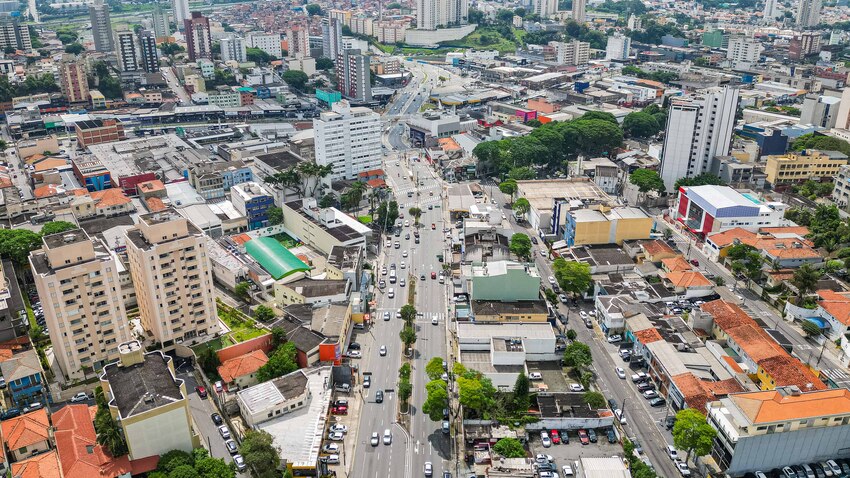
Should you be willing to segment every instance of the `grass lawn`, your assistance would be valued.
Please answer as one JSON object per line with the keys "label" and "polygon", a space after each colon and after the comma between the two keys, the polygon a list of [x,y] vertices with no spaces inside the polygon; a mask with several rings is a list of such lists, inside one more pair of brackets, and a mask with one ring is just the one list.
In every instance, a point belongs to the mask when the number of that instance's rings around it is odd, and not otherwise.
{"label": "grass lawn", "polygon": [[269,332],[262,329],[252,327],[250,328],[246,328],[238,329],[233,332],[229,335],[230,339],[235,343],[240,343],[263,335]]}
{"label": "grass lawn", "polygon": [[293,238],[288,235],[284,233],[280,233],[272,237],[279,242],[286,248],[289,249],[297,246],[297,242]]}
{"label": "grass lawn", "polygon": [[372,217],[368,215],[363,215],[365,216],[358,216],[358,219],[361,223],[366,224],[370,224],[372,221]]}
{"label": "grass lawn", "polygon": [[[503,53],[514,52],[518,46],[517,42],[503,37],[494,29],[487,27],[480,27],[472,33],[460,40],[444,42],[440,44],[447,47],[458,48],[456,47],[497,50]],[[523,30],[512,29],[514,34],[520,43],[525,33]],[[486,35],[487,39],[483,44],[481,38]],[[494,43],[489,42],[496,39],[499,40]]]}

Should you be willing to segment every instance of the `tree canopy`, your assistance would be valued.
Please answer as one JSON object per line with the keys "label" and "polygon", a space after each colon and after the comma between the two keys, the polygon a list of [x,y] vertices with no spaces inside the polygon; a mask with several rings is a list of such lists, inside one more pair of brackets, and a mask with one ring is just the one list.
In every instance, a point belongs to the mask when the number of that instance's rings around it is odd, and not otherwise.
{"label": "tree canopy", "polygon": [[825,151],[838,151],[850,156],[850,143],[839,138],[811,133],[799,136],[791,145],[791,150],[800,151],[807,149],[815,149]]}
{"label": "tree canopy", "polygon": [[[250,47],[246,49],[246,60],[254,62],[260,65],[265,65],[277,59],[273,56],[259,48]],[[292,85],[291,83],[287,82],[288,84]],[[295,71],[294,69],[289,71]],[[287,80],[284,78],[285,82]],[[305,83],[307,81],[305,78]]]}
{"label": "tree canopy", "polygon": [[641,193],[646,193],[653,190],[663,194],[666,190],[664,183],[657,171],[646,169],[638,169],[629,175],[629,182],[635,185]]}
{"label": "tree canopy", "polygon": [[574,341],[567,346],[564,352],[564,360],[566,365],[580,368],[589,367],[592,363],[592,356],[590,347],[586,344],[578,341]]}
{"label": "tree canopy", "polygon": [[328,58],[324,57],[319,57],[321,58],[316,59],[316,70],[330,70],[334,68],[334,61]]}
{"label": "tree canopy", "polygon": [[246,432],[239,450],[244,459],[247,466],[252,469],[258,478],[276,478],[281,474],[277,469],[280,462],[279,450],[274,446],[273,438],[268,432],[249,429]]}
{"label": "tree canopy", "polygon": [[687,177],[678,179],[674,185],[674,189],[677,190],[681,187],[709,185],[725,185],[725,183],[722,179],[715,175],[710,173],[704,173],[693,177]]}
{"label": "tree canopy", "polygon": [[443,417],[443,410],[448,407],[448,398],[447,383],[440,378],[436,378],[426,384],[426,398],[421,410],[433,421],[440,421]]}
{"label": "tree canopy", "polygon": [[641,111],[629,113],[624,119],[623,129],[626,136],[639,138],[649,138],[659,133],[661,128],[657,120],[653,115]]}
{"label": "tree canopy", "polygon": [[522,260],[529,261],[531,257],[532,244],[530,238],[525,233],[517,233],[512,235],[509,247],[510,251]]}
{"label": "tree canopy", "polygon": [[307,13],[312,16],[321,16],[323,13],[321,6],[317,4],[309,4],[305,6]]}
{"label": "tree canopy", "polygon": [[493,446],[493,451],[498,454],[507,458],[522,458],[526,456],[526,452],[521,442],[515,438],[506,437],[498,440]]}
{"label": "tree canopy", "polygon": [[716,430],[706,422],[706,417],[702,413],[695,409],[691,408],[680,410],[676,415],[676,420],[672,431],[674,444],[678,449],[687,451],[686,462],[689,460],[692,453],[696,453],[697,456],[703,456],[710,452],[713,440],[716,435]]}
{"label": "tree canopy", "polygon": [[296,70],[289,70],[282,75],[282,79],[290,86],[298,90],[303,90],[306,84],[309,79],[308,75],[302,71]]}
{"label": "tree canopy", "polygon": [[78,228],[78,226],[72,223],[65,221],[53,221],[44,224],[40,231],[40,235],[45,236],[60,233]]}
{"label": "tree canopy", "polygon": [[443,359],[440,357],[433,357],[426,365],[426,373],[431,380],[436,380],[440,378],[444,371],[443,369],[444,363]]}
{"label": "tree canopy", "polygon": [[257,372],[257,381],[264,382],[293,372],[299,368],[296,358],[297,352],[295,344],[291,342],[287,342],[278,347],[269,358],[268,362],[259,368]]}
{"label": "tree canopy", "polygon": [[574,261],[568,261],[562,258],[558,258],[553,262],[552,267],[554,276],[559,285],[562,289],[575,295],[582,295],[588,291],[592,282],[589,263]]}

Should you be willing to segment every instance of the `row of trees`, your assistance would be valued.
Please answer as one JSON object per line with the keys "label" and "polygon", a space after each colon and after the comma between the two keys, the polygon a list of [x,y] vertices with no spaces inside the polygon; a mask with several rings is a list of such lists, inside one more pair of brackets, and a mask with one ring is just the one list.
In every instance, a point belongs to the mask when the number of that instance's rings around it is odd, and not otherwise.
{"label": "row of trees", "polygon": [[25,81],[13,84],[9,82],[8,78],[4,75],[0,77],[0,101],[7,102],[11,101],[13,97],[22,96],[33,94],[58,92],[60,88],[52,74],[47,73],[39,75],[39,74],[28,75]]}
{"label": "row of trees", "polygon": [[47,222],[38,233],[27,229],[0,229],[0,255],[10,258],[15,262],[20,265],[26,264],[30,252],[41,247],[42,241],[42,237],[63,232],[78,228],[74,224],[64,221]]}
{"label": "row of trees", "polygon": [[838,138],[811,133],[800,136],[791,144],[791,148],[795,151],[800,151],[808,149],[814,149],[826,151],[838,151],[850,156],[850,143],[842,139]]}
{"label": "row of trees", "polygon": [[299,196],[303,196],[314,197],[321,183],[321,179],[327,177],[332,171],[332,165],[321,165],[311,162],[300,162],[298,165],[290,167],[273,175],[266,176],[264,180],[266,184],[276,186],[286,190],[294,192]]}
{"label": "row of trees", "polygon": [[196,448],[191,454],[181,450],[172,450],[161,456],[156,470],[148,474],[148,478],[234,478],[236,474],[235,465],[226,463],[223,459],[211,457],[205,448]]}

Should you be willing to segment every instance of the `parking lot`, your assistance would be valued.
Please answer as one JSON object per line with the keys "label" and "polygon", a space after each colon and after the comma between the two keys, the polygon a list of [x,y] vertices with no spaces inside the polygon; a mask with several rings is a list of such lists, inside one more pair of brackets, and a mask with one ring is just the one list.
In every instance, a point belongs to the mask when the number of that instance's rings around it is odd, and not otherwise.
{"label": "parking lot", "polygon": [[[623,450],[620,442],[609,443],[605,429],[596,429],[597,442],[582,445],[577,430],[558,430],[561,437],[567,436],[569,440],[568,444],[562,439],[560,444],[553,444],[547,448],[542,445],[539,431],[530,433],[529,449],[533,455],[540,454],[551,455],[560,470],[563,464],[572,464],[582,457],[602,457],[623,456]],[[619,436],[615,436],[619,440]]]}

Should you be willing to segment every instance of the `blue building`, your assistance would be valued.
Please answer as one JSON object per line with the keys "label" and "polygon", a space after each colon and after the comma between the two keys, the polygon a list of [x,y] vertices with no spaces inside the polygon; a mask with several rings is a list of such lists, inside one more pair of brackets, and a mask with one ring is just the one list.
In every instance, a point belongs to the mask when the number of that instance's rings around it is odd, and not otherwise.
{"label": "blue building", "polygon": [[37,352],[31,349],[17,354],[11,358],[0,363],[0,371],[4,379],[13,402],[17,405],[23,405],[37,401],[49,400],[49,394],[46,393],[44,375]]}
{"label": "blue building", "polygon": [[761,156],[768,155],[778,155],[783,154],[787,151],[789,138],[785,135],[781,129],[761,126],[758,124],[746,124],[735,131],[742,137],[753,139],[759,146]]}
{"label": "blue building", "polygon": [[246,217],[249,230],[253,230],[268,226],[268,209],[274,206],[274,198],[267,190],[258,184],[253,182],[247,182],[233,186],[231,189],[231,202],[236,210]]}
{"label": "blue building", "polygon": [[224,198],[226,194],[233,186],[247,182],[253,181],[253,174],[250,168],[241,161],[228,161],[224,162],[214,162],[191,165],[184,174],[188,181],[204,199],[211,200]]}

